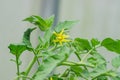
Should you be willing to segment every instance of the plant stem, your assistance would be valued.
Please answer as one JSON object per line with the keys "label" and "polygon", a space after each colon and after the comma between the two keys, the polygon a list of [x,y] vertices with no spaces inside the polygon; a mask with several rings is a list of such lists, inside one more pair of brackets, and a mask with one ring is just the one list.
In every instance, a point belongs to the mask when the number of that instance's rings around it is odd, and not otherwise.
{"label": "plant stem", "polygon": [[[19,77],[20,73],[19,68],[19,64],[18,57],[16,55],[16,60],[17,70],[17,74]],[[20,80],[20,78],[17,79]]]}
{"label": "plant stem", "polygon": [[93,50],[95,48],[92,48],[92,49],[88,51],[88,53],[84,56],[83,57],[81,61],[80,62],[80,63],[84,62],[84,61]]}
{"label": "plant stem", "polygon": [[[34,80],[32,78],[24,76],[18,76],[13,80],[18,80],[18,78],[22,78],[23,80],[29,79],[30,80]],[[24,78],[25,79],[23,79],[23,78]]]}
{"label": "plant stem", "polygon": [[34,54],[37,59],[37,62],[39,66],[40,64],[40,63],[36,54],[36,53],[34,49],[32,50]]}
{"label": "plant stem", "polygon": [[69,69],[66,69],[62,75],[59,77],[67,77],[70,71]]}
{"label": "plant stem", "polygon": [[79,60],[81,61],[81,59],[77,52],[75,52],[76,55]]}
{"label": "plant stem", "polygon": [[37,59],[35,55],[34,57],[30,63],[25,71],[25,76],[29,76],[28,75],[32,67],[36,61]]}
{"label": "plant stem", "polygon": [[60,65],[73,66],[87,66],[93,68],[94,66],[88,64],[82,63],[78,63],[66,61],[60,64]]}

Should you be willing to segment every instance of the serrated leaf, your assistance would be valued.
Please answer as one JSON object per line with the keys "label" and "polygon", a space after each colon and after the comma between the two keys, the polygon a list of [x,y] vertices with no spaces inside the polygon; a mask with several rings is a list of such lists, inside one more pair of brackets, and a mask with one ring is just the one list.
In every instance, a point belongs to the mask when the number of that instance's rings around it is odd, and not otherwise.
{"label": "serrated leaf", "polygon": [[94,47],[99,44],[100,44],[100,41],[96,40],[98,39],[92,38],[91,41],[93,47],[94,45]]}
{"label": "serrated leaf", "polygon": [[49,29],[52,25],[54,21],[54,16],[51,16],[51,17],[47,19],[43,19],[42,17],[33,15],[29,17],[23,20],[26,21],[27,21],[37,26],[38,26],[41,31],[45,31]]}
{"label": "serrated leaf", "polygon": [[74,48],[75,46],[78,50],[82,51],[83,50],[90,50],[91,48],[89,41],[87,39],[75,38],[74,42],[75,42]]}
{"label": "serrated leaf", "polygon": [[120,55],[112,59],[112,66],[116,68],[119,68],[120,66]]}
{"label": "serrated leaf", "polygon": [[100,65],[101,64],[106,66],[106,61],[104,57],[99,53],[98,52],[94,52],[93,56],[96,60],[96,65]]}
{"label": "serrated leaf", "polygon": [[19,57],[22,53],[24,51],[27,49],[25,44],[11,44],[7,47],[10,49],[10,53],[11,53],[19,58]]}
{"label": "serrated leaf", "polygon": [[103,46],[108,50],[116,53],[120,54],[120,40],[114,40],[110,38],[107,38],[103,40],[101,44]]}
{"label": "serrated leaf", "polygon": [[99,64],[101,65],[97,65],[96,68],[95,67],[91,73],[90,72],[91,77],[95,78],[99,77],[99,75],[103,74],[108,72],[105,65]]}
{"label": "serrated leaf", "polygon": [[[43,80],[51,75],[50,74],[59,64],[62,63],[66,58],[68,58],[68,56],[70,55],[70,53],[68,54],[66,51],[64,51],[64,49],[60,50],[59,54],[56,53],[55,55],[50,56],[48,58],[44,60],[43,63],[40,66],[34,76],[34,75],[33,80]],[[63,47],[64,48],[64,47]],[[63,51],[62,51],[63,50]]]}
{"label": "serrated leaf", "polygon": [[41,64],[37,72],[34,77],[34,80],[43,80],[54,70],[57,65],[63,61],[66,57],[67,56],[63,55],[63,52],[61,56],[61,53],[59,56],[59,54],[52,56],[49,57],[43,61],[43,64]]}
{"label": "serrated leaf", "polygon": [[52,26],[52,25],[54,21],[54,16],[55,15],[51,16],[47,19],[44,21],[46,22],[48,27]]}
{"label": "serrated leaf", "polygon": [[24,33],[23,37],[23,41],[22,41],[28,48],[32,48],[32,45],[30,41],[30,35],[32,31],[36,29],[37,28],[28,28]]}
{"label": "serrated leaf", "polygon": [[63,29],[69,29],[70,28],[78,22],[79,21],[66,21],[62,22],[58,23],[59,24],[55,27],[55,31],[58,32],[59,32]]}

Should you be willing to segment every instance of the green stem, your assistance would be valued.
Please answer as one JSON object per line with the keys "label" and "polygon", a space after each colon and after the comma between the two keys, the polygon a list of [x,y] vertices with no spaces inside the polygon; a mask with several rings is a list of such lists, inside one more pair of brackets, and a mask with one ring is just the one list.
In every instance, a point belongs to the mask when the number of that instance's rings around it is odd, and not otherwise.
{"label": "green stem", "polygon": [[71,66],[87,66],[93,68],[94,66],[87,64],[83,63],[79,63],[66,61],[62,63],[59,65]]}
{"label": "green stem", "polygon": [[[18,76],[14,79],[17,80],[19,79],[17,78],[21,78],[24,80],[29,79],[30,80],[34,80],[32,78],[24,76]],[[25,79],[23,79],[23,78],[24,78]]]}
{"label": "green stem", "polygon": [[28,75],[32,67],[36,61],[37,59],[35,56],[30,63],[25,71],[25,76],[29,76]]}
{"label": "green stem", "polygon": [[38,54],[34,51],[36,50],[32,50],[34,54],[37,59],[38,66],[39,64],[40,66],[40,63],[38,59],[38,56],[35,54]]}
{"label": "green stem", "polygon": [[84,61],[93,50],[95,48],[92,48],[92,49],[88,51],[89,52],[85,54],[87,55],[83,56],[83,57],[81,61],[80,62],[80,63],[84,62]]}
{"label": "green stem", "polygon": [[67,77],[70,71],[69,69],[66,69],[62,75],[59,77]]}
{"label": "green stem", "polygon": [[80,63],[84,62],[84,61],[93,50],[98,48],[102,46],[101,45],[97,45],[99,46],[94,47],[88,51],[88,53],[84,56],[83,57],[81,61],[80,62]]}
{"label": "green stem", "polygon": [[61,47],[59,46],[57,47],[56,43],[52,48],[47,51],[53,51]]}
{"label": "green stem", "polygon": [[80,61],[81,61],[81,59],[77,52],[75,52],[75,54]]}
{"label": "green stem", "polygon": [[[18,57],[16,55],[16,60],[17,70],[17,74],[19,77],[20,74],[19,68],[19,64]],[[20,80],[19,78],[17,79]]]}

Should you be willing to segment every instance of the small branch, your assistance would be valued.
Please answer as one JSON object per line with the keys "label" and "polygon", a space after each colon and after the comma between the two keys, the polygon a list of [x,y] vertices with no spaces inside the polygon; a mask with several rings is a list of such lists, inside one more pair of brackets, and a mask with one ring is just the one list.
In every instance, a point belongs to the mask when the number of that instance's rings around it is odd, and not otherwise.
{"label": "small branch", "polygon": [[66,69],[62,75],[61,76],[61,77],[65,77],[68,76],[68,75],[70,71],[69,69]]}
{"label": "small branch", "polygon": [[61,63],[61,65],[70,66],[87,66],[93,68],[94,66],[88,64],[82,63],[78,63],[66,61],[66,62]]}
{"label": "small branch", "polygon": [[32,78],[24,76],[18,76],[13,80],[18,80],[18,78],[21,79],[19,78],[24,78],[25,80],[25,78],[30,80],[34,80]]}
{"label": "small branch", "polygon": [[83,56],[83,57],[81,61],[80,62],[80,63],[84,62],[84,61],[93,50],[95,48],[92,48],[92,49],[88,51],[89,52],[85,54],[87,55]]}
{"label": "small branch", "polygon": [[75,52],[75,54],[80,61],[81,61],[81,59],[77,52]]}
{"label": "small branch", "polygon": [[34,54],[37,59],[38,66],[39,64],[40,66],[40,63],[38,59],[38,55],[37,57],[35,50],[33,48],[32,50]]}
{"label": "small branch", "polygon": [[26,77],[29,73],[32,67],[36,61],[37,59],[35,56],[30,63],[25,71],[25,75]]}
{"label": "small branch", "polygon": [[[17,70],[17,74],[19,77],[20,73],[19,68],[19,64],[18,57],[16,55],[16,60]],[[16,80],[21,80],[19,78]]]}

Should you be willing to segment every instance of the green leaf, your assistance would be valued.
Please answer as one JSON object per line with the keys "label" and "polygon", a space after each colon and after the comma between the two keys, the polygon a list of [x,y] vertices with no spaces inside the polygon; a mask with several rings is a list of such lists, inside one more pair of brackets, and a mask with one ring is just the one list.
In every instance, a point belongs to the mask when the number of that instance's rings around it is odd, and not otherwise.
{"label": "green leaf", "polygon": [[28,28],[24,33],[23,37],[23,41],[22,42],[26,45],[27,45],[28,48],[32,48],[32,46],[30,40],[30,35],[32,31],[36,29],[37,28]]}
{"label": "green leaf", "polygon": [[89,41],[87,39],[75,38],[74,42],[74,46],[77,50],[78,48],[78,51],[86,50],[90,50],[91,48]]}
{"label": "green leaf", "polygon": [[94,65],[98,64],[97,63],[96,59],[97,61],[97,59],[93,57],[91,57],[87,59],[88,62]]}
{"label": "green leaf", "polygon": [[43,19],[42,17],[33,15],[29,17],[23,20],[26,21],[27,21],[37,26],[38,26],[41,31],[45,31],[51,27],[54,21],[54,16],[51,16],[51,17],[47,19]]}
{"label": "green leaf", "polygon": [[105,65],[99,64],[101,65],[96,66],[96,69],[95,67],[91,73],[90,72],[91,77],[95,79],[96,78],[108,72]]}
{"label": "green leaf", "polygon": [[75,77],[76,75],[72,73],[70,73],[68,79],[69,80],[75,80]]}
{"label": "green leaf", "polygon": [[72,71],[78,76],[80,76],[80,73],[83,71],[81,67],[77,66],[71,66],[71,71]]}
{"label": "green leaf", "polygon": [[88,70],[84,69],[81,73],[81,76],[87,80],[91,80],[89,79],[90,77],[90,72]]}
{"label": "green leaf", "polygon": [[11,53],[19,58],[19,57],[22,53],[24,51],[27,49],[25,44],[11,44],[7,47],[10,49],[10,53]]}
{"label": "green leaf", "polygon": [[[95,54],[91,54],[94,56],[90,57],[90,60],[88,57],[89,60],[88,61],[93,64],[97,66],[98,65],[102,65],[100,64],[105,65],[106,65],[106,61],[104,57],[99,53],[95,51],[93,53]],[[94,61],[93,62],[93,60],[94,60]]]}
{"label": "green leaf", "polygon": [[52,31],[49,29],[45,32],[44,37],[44,41],[47,42],[48,41],[49,42],[52,35]]}
{"label": "green leaf", "polygon": [[51,16],[47,19],[44,21],[46,22],[48,27],[52,26],[52,25],[54,21],[54,16],[55,15]]}
{"label": "green leaf", "polygon": [[[64,49],[60,50],[60,52],[59,52],[54,55],[48,57],[47,59],[43,60],[43,62],[38,69],[33,78],[35,80],[43,80],[48,77],[49,77],[52,71],[61,63],[67,58],[68,58],[68,57],[70,54],[71,53],[67,54],[69,53],[63,50],[67,48],[61,47]],[[58,55],[58,53],[59,53],[59,54]]]}
{"label": "green leaf", "polygon": [[119,68],[120,66],[120,55],[112,59],[112,66],[116,68]]}
{"label": "green leaf", "polygon": [[114,52],[118,53],[119,55],[120,53],[120,40],[114,40],[110,38],[107,38],[103,40],[101,44],[103,46],[108,50]]}
{"label": "green leaf", "polygon": [[94,38],[92,39],[91,40],[92,46],[94,46],[94,47],[99,44],[100,44],[100,40],[99,42],[98,40]]}
{"label": "green leaf", "polygon": [[110,80],[120,80],[120,77],[118,76],[114,77]]}
{"label": "green leaf", "polygon": [[63,29],[65,29],[65,30],[70,28],[78,22],[79,21],[63,21],[65,22],[61,22],[55,27],[55,31],[58,32],[59,32]]}
{"label": "green leaf", "polygon": [[109,79],[105,76],[101,76],[97,77],[98,78],[94,80],[107,80]]}
{"label": "green leaf", "polygon": [[[53,78],[51,79],[56,80],[64,80],[58,77],[60,76],[56,75],[55,75],[51,77]],[[50,79],[49,78],[49,80],[50,80]]]}

